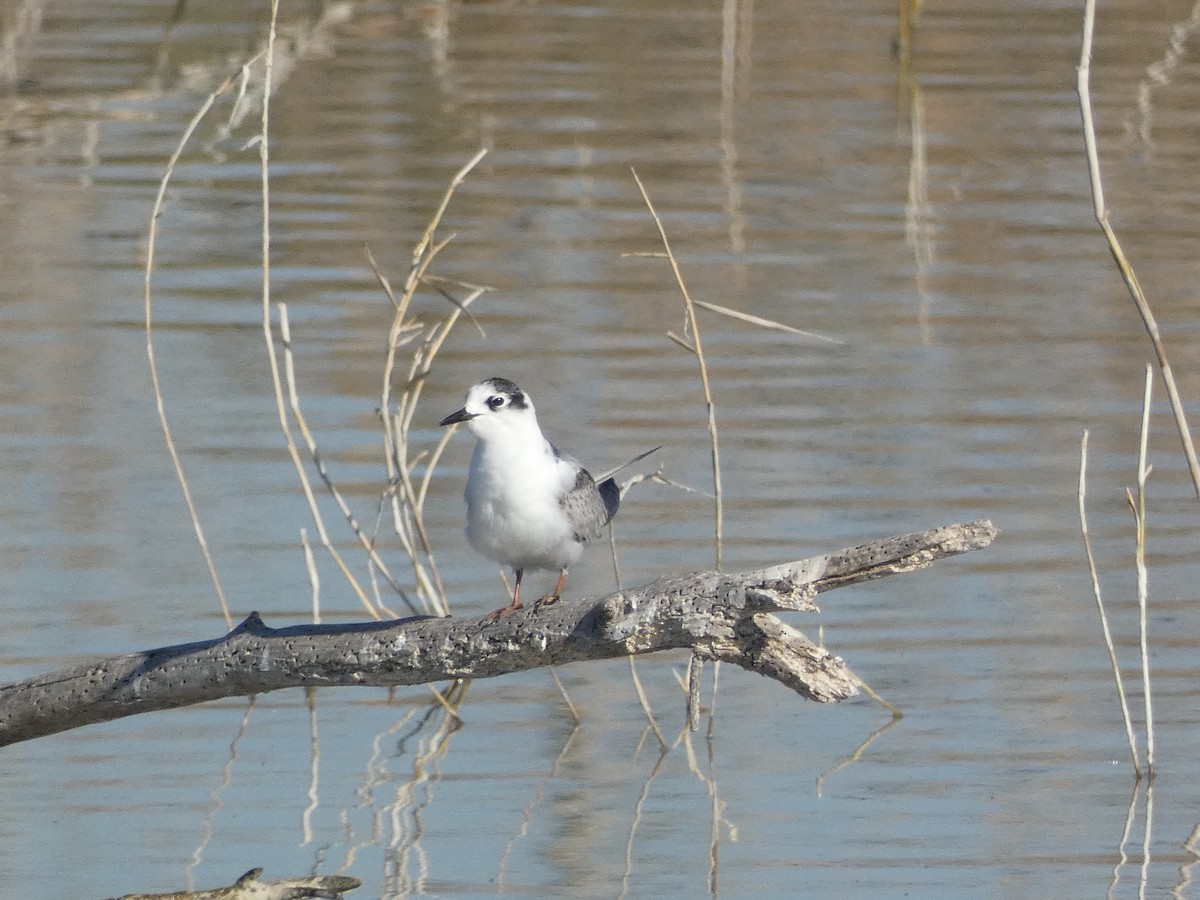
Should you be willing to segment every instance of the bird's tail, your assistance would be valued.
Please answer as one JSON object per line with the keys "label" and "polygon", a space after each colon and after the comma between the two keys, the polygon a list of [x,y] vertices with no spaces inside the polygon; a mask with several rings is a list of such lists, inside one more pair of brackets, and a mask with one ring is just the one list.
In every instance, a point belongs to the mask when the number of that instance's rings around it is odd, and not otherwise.
{"label": "bird's tail", "polygon": [[608,524],[616,513],[620,503],[620,489],[613,478],[609,478],[598,485],[598,489],[605,506],[606,512],[606,516],[604,524]]}

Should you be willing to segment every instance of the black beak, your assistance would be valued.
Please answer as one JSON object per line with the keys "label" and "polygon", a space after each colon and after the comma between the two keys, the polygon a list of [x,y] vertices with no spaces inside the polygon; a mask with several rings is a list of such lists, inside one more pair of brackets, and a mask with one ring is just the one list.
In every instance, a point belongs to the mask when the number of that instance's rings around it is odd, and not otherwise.
{"label": "black beak", "polygon": [[443,419],[439,424],[440,427],[468,421],[478,415],[467,412],[468,411],[464,408],[451,414]]}

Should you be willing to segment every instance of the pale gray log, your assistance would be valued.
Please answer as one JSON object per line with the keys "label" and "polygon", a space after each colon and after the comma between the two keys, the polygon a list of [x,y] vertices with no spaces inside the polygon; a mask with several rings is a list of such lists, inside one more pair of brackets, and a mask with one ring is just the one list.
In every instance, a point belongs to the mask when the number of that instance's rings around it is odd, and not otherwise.
{"label": "pale gray log", "polygon": [[255,612],[229,634],[214,640],[163,648],[88,663],[0,687],[0,746],[134,714],[298,686],[409,685],[456,679],[493,677],[544,666],[685,648],[702,657],[726,661],[781,682],[808,699],[829,703],[855,695],[861,682],[842,661],[772,614],[783,611],[816,611],[814,595],[830,589],[923,567],[942,557],[988,546],[997,532],[989,521],[977,521],[877,541],[834,553],[743,574],[704,572],[667,578],[597,600],[563,601],[510,613],[491,623],[485,618],[419,617],[376,623],[268,628]]}
{"label": "pale gray log", "polygon": [[263,870],[260,866],[243,874],[232,886],[208,890],[175,892],[166,894],[131,894],[123,896],[115,900],[305,900],[305,898],[334,900],[362,885],[360,879],[348,876],[312,876],[267,882],[259,880]]}

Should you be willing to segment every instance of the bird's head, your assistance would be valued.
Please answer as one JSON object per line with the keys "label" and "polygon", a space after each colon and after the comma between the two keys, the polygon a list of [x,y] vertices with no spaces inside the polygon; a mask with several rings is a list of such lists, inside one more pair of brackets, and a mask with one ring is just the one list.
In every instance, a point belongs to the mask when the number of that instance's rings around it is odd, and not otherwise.
{"label": "bird's head", "polygon": [[533,404],[528,395],[511,381],[503,378],[493,377],[475,384],[467,391],[463,408],[444,418],[438,425],[445,426],[457,423],[466,423],[468,428],[477,439],[484,441],[504,435],[516,435],[531,432],[540,433]]}

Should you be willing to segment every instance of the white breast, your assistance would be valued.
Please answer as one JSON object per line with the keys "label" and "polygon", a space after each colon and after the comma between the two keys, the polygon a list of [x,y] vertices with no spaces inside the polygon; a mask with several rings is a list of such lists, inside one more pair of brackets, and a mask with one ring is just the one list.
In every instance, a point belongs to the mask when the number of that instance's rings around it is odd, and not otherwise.
{"label": "white breast", "polygon": [[555,457],[552,448],[539,434],[536,441],[480,441],[476,446],[471,462],[466,493],[468,511],[466,535],[471,545],[480,554],[514,568],[556,570],[572,565],[583,551],[562,511],[561,498],[574,484],[576,475],[573,466]]}

